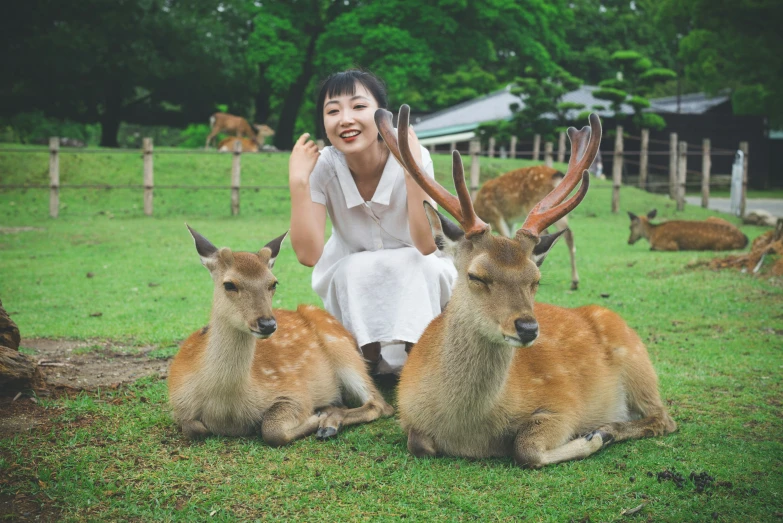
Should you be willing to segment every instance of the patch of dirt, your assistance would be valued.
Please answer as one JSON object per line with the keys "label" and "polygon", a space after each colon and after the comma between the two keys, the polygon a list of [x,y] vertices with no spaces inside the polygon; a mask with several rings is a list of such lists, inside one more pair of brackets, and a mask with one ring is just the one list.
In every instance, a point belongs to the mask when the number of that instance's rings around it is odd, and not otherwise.
{"label": "patch of dirt", "polygon": [[46,503],[43,499],[36,499],[20,492],[15,495],[9,495],[0,493],[0,516],[3,520],[14,521],[22,521],[53,522],[60,521],[60,513],[53,507],[51,502]]}
{"label": "patch of dirt", "polygon": [[86,390],[93,390],[99,388],[117,388],[120,384],[131,383],[146,376],[156,376],[164,379],[167,375],[170,359],[153,358],[148,355],[156,347],[127,347],[110,342],[73,341],[42,339],[23,339],[22,347],[34,349],[35,353],[32,357],[38,361],[40,369],[44,375],[47,387]]}

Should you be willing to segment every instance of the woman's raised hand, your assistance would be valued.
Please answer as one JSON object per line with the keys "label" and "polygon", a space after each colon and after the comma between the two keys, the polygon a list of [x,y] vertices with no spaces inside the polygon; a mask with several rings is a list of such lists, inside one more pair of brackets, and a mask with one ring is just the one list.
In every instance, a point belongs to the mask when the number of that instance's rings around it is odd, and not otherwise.
{"label": "woman's raised hand", "polygon": [[299,137],[293,149],[289,161],[289,184],[308,184],[310,176],[317,162],[320,153],[315,142],[308,140],[311,134],[305,133]]}

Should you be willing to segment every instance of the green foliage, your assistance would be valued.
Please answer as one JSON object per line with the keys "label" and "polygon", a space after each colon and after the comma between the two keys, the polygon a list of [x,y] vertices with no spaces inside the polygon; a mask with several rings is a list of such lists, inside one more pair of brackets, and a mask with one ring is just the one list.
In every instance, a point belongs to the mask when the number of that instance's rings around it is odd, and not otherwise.
{"label": "green foliage", "polygon": [[753,114],[769,116],[772,127],[783,127],[783,83],[780,79],[783,68],[783,34],[780,30],[780,22],[783,18],[783,3],[770,0],[761,1],[747,0],[695,0],[687,2],[672,0],[661,0],[657,15],[658,25],[664,30],[671,27],[688,28],[680,31],[679,55],[684,64],[686,78],[699,88],[713,95],[727,88],[738,94],[731,97],[735,114]]}
{"label": "green foliage", "polygon": [[645,128],[653,130],[663,130],[666,126],[666,120],[661,116],[654,113],[646,112],[634,115],[633,120],[634,124],[639,128]]}
{"label": "green foliage", "polygon": [[5,118],[0,118],[0,141],[5,142],[29,144],[34,143],[48,143],[49,138],[54,136],[75,139],[89,145],[96,145],[100,137],[100,126],[80,123],[72,121],[46,117],[42,111],[22,112]]}
{"label": "green foliage", "polygon": [[614,88],[604,88],[593,91],[593,97],[600,99],[604,99],[611,102],[613,106],[617,105],[618,106],[624,102],[628,96],[628,93],[626,91]]}
{"label": "green foliage", "polygon": [[645,84],[653,84],[676,79],[677,76],[675,72],[669,69],[661,68],[649,68],[639,75],[639,80]]}

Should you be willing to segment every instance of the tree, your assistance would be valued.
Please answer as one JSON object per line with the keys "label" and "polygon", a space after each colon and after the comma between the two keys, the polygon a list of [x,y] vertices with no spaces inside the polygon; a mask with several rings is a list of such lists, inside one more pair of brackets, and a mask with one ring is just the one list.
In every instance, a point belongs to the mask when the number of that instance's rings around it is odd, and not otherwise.
{"label": "tree", "polygon": [[650,60],[637,52],[624,50],[615,52],[611,57],[611,62],[617,69],[615,76],[604,80],[599,83],[600,89],[593,92],[593,97],[610,102],[610,108],[614,111],[616,120],[621,120],[625,117],[621,106],[626,103],[634,109],[633,121],[637,126],[659,130],[665,127],[665,120],[659,115],[643,112],[652,105],[645,96],[656,83],[676,78],[676,72],[663,68],[655,68]]}
{"label": "tree", "polygon": [[304,95],[314,93],[317,80],[334,71],[357,66],[369,69],[385,80],[388,85],[392,106],[406,101],[417,111],[434,110],[475,96],[511,81],[525,63],[548,66],[565,53],[564,28],[557,22],[570,17],[564,1],[527,0],[523,3],[512,0],[442,0],[433,3],[404,0],[366,0],[360,1],[290,0],[286,2],[264,3],[253,21],[254,32],[250,39],[249,59],[263,74],[263,79],[272,89],[265,97],[279,114],[275,142],[279,148],[290,148],[298,120],[301,130],[312,130],[311,115],[300,116],[301,107],[313,108]]}
{"label": "tree", "polygon": [[531,136],[535,134],[540,134],[544,140],[554,140],[556,131],[566,128],[569,114],[573,111],[583,109],[584,105],[571,102],[562,102],[563,96],[577,89],[582,85],[582,81],[559,67],[555,67],[550,74],[542,74],[532,67],[527,67],[524,76],[517,78],[511,92],[519,96],[525,106],[512,105],[511,109],[514,114],[512,124],[513,132],[519,136]]}
{"label": "tree", "polygon": [[764,115],[769,117],[771,126],[783,128],[783,81],[783,35],[780,30],[780,22],[783,18],[783,3],[776,0],[693,0],[685,3],[672,0],[659,0],[657,19],[659,28],[679,27],[679,57],[685,63],[685,76],[708,93],[715,94],[724,89],[730,89],[734,114]]}
{"label": "tree", "polygon": [[241,2],[157,1],[114,1],[85,0],[74,4],[42,0],[7,11],[2,27],[7,58],[0,67],[4,81],[0,89],[0,113],[7,115],[38,109],[51,116],[89,123],[100,122],[102,127],[101,146],[116,146],[120,121],[184,126],[189,121],[206,120],[217,100],[247,100],[246,63],[233,58],[243,50],[243,33],[248,30]]}

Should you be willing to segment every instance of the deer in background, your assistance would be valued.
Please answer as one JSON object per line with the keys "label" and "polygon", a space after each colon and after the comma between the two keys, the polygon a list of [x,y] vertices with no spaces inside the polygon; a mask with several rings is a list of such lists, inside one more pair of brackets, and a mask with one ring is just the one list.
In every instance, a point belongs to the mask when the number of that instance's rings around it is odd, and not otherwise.
{"label": "deer in background", "polygon": [[252,127],[244,118],[226,113],[216,112],[211,116],[209,121],[211,129],[206,141],[205,149],[208,149],[212,139],[221,132],[232,133],[237,137],[244,135],[257,143],[259,148],[264,145],[266,137],[274,135],[274,131],[269,126],[254,124]]}
{"label": "deer in background", "polygon": [[675,220],[653,225],[649,220],[654,219],[658,211],[654,209],[645,216],[638,216],[630,212],[628,214],[631,221],[628,244],[632,245],[642,237],[649,241],[651,250],[664,251],[695,250],[712,250],[717,251],[743,249],[748,245],[748,238],[736,226],[725,220],[713,216],[702,221]]}
{"label": "deer in background", "polygon": [[260,151],[258,143],[247,138],[241,137],[227,137],[219,142],[217,148],[219,152],[233,152],[236,143],[239,142],[241,145],[241,150],[243,153],[256,152]]}
{"label": "deer in background", "polygon": [[[590,115],[591,128],[568,129],[572,152],[565,180],[531,210],[521,229],[511,238],[491,235],[491,228],[476,216],[464,178],[463,166],[458,151],[453,153],[453,176],[458,197],[452,195],[424,173],[411,154],[408,136],[409,107],[405,105],[400,109],[398,133],[394,133],[390,113],[381,109],[374,114],[381,136],[407,171],[432,198],[460,222],[460,228],[424,202],[437,247],[454,256],[458,276],[448,308],[432,321],[411,351],[398,385],[398,411],[402,427],[408,436],[408,450],[416,457],[442,454],[476,458],[512,456],[519,465],[531,468],[586,457],[612,442],[670,433],[677,428],[659,397],[656,375],[642,340],[617,314],[596,305],[570,309],[533,302],[540,279],[539,267],[560,234],[542,235],[543,231],[576,207],[585,197],[589,182],[588,169],[599,147],[601,128],[597,115]],[[581,186],[574,196],[564,201],[581,179]]]}
{"label": "deer in background", "polygon": [[[478,192],[473,203],[477,216],[491,225],[497,232],[506,237],[511,237],[514,224],[523,221],[535,204],[556,188],[562,181],[564,174],[556,169],[543,165],[514,169],[513,170],[485,183]],[[564,231],[563,236],[566,242],[570,255],[572,279],[571,290],[578,290],[579,279],[575,261],[575,249],[573,233],[568,227],[568,216],[564,216],[553,224],[557,231]]]}
{"label": "deer in background", "polygon": [[[212,311],[209,325],[186,338],[171,366],[168,379],[169,396],[174,418],[186,437],[193,439],[212,435],[241,436],[259,433],[265,442],[273,446],[283,445],[314,432],[320,440],[333,436],[344,426],[372,421],[382,416],[390,416],[394,410],[383,399],[370,378],[353,337],[339,322],[326,312],[313,306],[301,305],[294,311],[272,309],[272,301],[278,282],[271,270],[287,233],[271,241],[257,253],[233,252],[227,248],[218,249],[205,238],[189,227],[203,265],[210,271],[214,285]],[[356,408],[343,408],[343,395],[362,405]]]}

